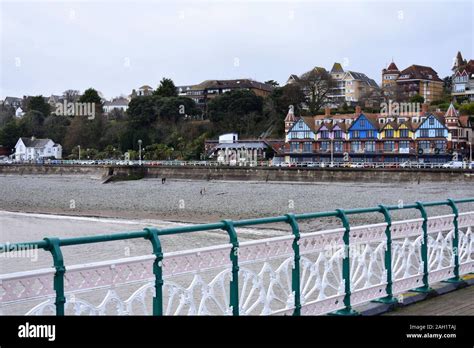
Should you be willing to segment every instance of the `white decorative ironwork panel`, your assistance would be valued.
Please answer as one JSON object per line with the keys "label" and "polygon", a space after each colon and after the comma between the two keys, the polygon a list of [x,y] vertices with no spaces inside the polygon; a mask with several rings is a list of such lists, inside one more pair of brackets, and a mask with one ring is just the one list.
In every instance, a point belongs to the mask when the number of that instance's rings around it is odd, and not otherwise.
{"label": "white decorative ironwork panel", "polygon": [[227,266],[231,264],[230,258],[231,244],[226,244],[217,246],[169,253],[164,253],[163,264],[163,271],[164,277],[169,277],[192,272],[201,271]]}
{"label": "white decorative ironwork panel", "polygon": [[293,234],[288,236],[278,237],[255,241],[245,242],[241,243],[239,249],[239,263],[245,264],[246,263],[261,260],[267,260],[272,258],[293,255],[293,251],[292,246],[294,238]]}
{"label": "white decorative ironwork panel", "polygon": [[356,305],[368,302],[386,296],[386,283],[364,288],[352,291],[351,296],[351,305],[355,306]]}
{"label": "white decorative ironwork panel", "polygon": [[368,243],[366,242],[375,243],[381,241],[386,241],[386,236],[385,231],[388,223],[381,223],[379,224],[365,225],[361,226],[351,227],[350,232],[350,244],[359,243]]}
{"label": "white decorative ironwork panel", "polygon": [[408,290],[423,286],[423,275],[416,275],[414,276],[408,277],[400,279],[393,281],[392,291],[394,294],[398,294]]}
{"label": "white decorative ironwork panel", "polygon": [[423,218],[415,219],[401,221],[396,221],[392,222],[391,229],[391,233],[392,239],[396,239],[417,236],[422,235],[423,233],[422,224],[423,226]]}
{"label": "white decorative ironwork panel", "polygon": [[307,253],[311,253],[319,251],[326,250],[329,248],[337,248],[341,246],[344,246],[343,237],[345,230],[343,227],[338,229],[318,232],[306,233],[302,233],[299,242],[300,252],[302,256]]}
{"label": "white decorative ironwork panel", "polygon": [[468,227],[474,226],[474,212],[462,212],[464,213],[459,213],[458,218],[458,226],[459,228]]}
{"label": "white decorative ironwork panel", "polygon": [[397,280],[411,277],[411,276],[423,274],[423,264],[421,256],[421,245],[423,238],[422,234],[417,237],[405,238],[401,240],[394,240],[392,243],[392,280]]}
{"label": "white decorative ironwork panel", "polygon": [[325,314],[344,308],[345,306],[343,302],[344,298],[344,295],[333,296],[322,300],[313,301],[305,304],[301,309],[301,315],[320,315]]}
{"label": "white decorative ironwork panel", "polygon": [[385,261],[386,241],[379,241],[378,243],[364,244],[360,244],[350,247],[351,277],[351,287],[352,291],[360,289],[368,288],[385,283],[387,275],[385,268]]}
{"label": "white decorative ironwork panel", "polygon": [[55,271],[52,267],[51,269],[43,269],[34,271],[20,272],[0,275],[0,304],[28,299],[32,299],[45,297],[54,294],[53,283],[53,278]]}
{"label": "white decorative ironwork panel", "polygon": [[454,227],[453,222],[454,216],[455,215],[451,214],[450,215],[438,216],[433,217],[429,217],[427,223],[427,230],[428,234],[444,231],[453,229]]}

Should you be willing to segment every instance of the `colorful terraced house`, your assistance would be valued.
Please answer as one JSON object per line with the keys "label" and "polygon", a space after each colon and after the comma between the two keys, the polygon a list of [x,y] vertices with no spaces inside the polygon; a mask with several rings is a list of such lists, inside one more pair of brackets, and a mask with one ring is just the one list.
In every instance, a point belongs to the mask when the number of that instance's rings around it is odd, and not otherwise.
{"label": "colorful terraced house", "polygon": [[338,162],[342,161],[365,162],[403,162],[408,160],[435,163],[442,163],[456,158],[460,160],[469,155],[469,147],[474,139],[471,124],[468,116],[459,116],[452,103],[446,113],[428,111],[427,105],[423,105],[421,113],[414,112],[401,115],[391,115],[363,113],[360,107],[356,107],[356,114],[331,115],[330,110],[326,109],[325,115],[319,115],[311,117],[297,117],[291,109],[285,119],[285,150],[281,155],[286,162],[327,162],[332,160]]}

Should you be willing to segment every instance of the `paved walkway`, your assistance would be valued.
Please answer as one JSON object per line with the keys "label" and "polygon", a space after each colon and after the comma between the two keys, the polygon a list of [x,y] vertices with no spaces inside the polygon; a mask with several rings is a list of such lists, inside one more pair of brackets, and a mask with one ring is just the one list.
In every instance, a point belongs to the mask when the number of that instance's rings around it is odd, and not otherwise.
{"label": "paved walkway", "polygon": [[449,316],[456,315],[474,315],[474,286],[468,286],[468,287],[451,292],[443,295],[401,308],[395,310],[395,311],[384,314],[385,315],[424,315],[428,316],[433,315],[445,315]]}

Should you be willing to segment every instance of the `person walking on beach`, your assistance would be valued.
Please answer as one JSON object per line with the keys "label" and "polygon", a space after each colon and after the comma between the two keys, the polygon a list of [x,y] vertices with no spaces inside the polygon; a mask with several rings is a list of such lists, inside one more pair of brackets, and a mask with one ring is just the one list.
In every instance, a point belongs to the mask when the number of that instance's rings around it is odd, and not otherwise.
{"label": "person walking on beach", "polygon": [[162,180],[162,184],[165,184],[166,182],[166,177],[163,177]]}

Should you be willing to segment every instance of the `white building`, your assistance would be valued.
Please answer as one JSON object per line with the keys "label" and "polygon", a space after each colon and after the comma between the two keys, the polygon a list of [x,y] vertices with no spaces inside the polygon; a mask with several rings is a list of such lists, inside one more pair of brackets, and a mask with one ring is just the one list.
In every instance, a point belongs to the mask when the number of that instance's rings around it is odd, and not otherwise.
{"label": "white building", "polygon": [[118,98],[109,102],[105,102],[103,106],[104,113],[109,113],[113,110],[116,109],[121,110],[125,112],[128,108],[129,101],[125,98]]}
{"label": "white building", "polygon": [[25,113],[22,109],[21,107],[18,107],[15,112],[15,116],[18,118],[19,118],[23,117]]}
{"label": "white building", "polygon": [[34,137],[29,138],[21,137],[17,142],[15,146],[15,160],[35,160],[43,158],[49,158],[62,159],[62,147],[59,143],[55,143],[50,139],[37,139]]}

